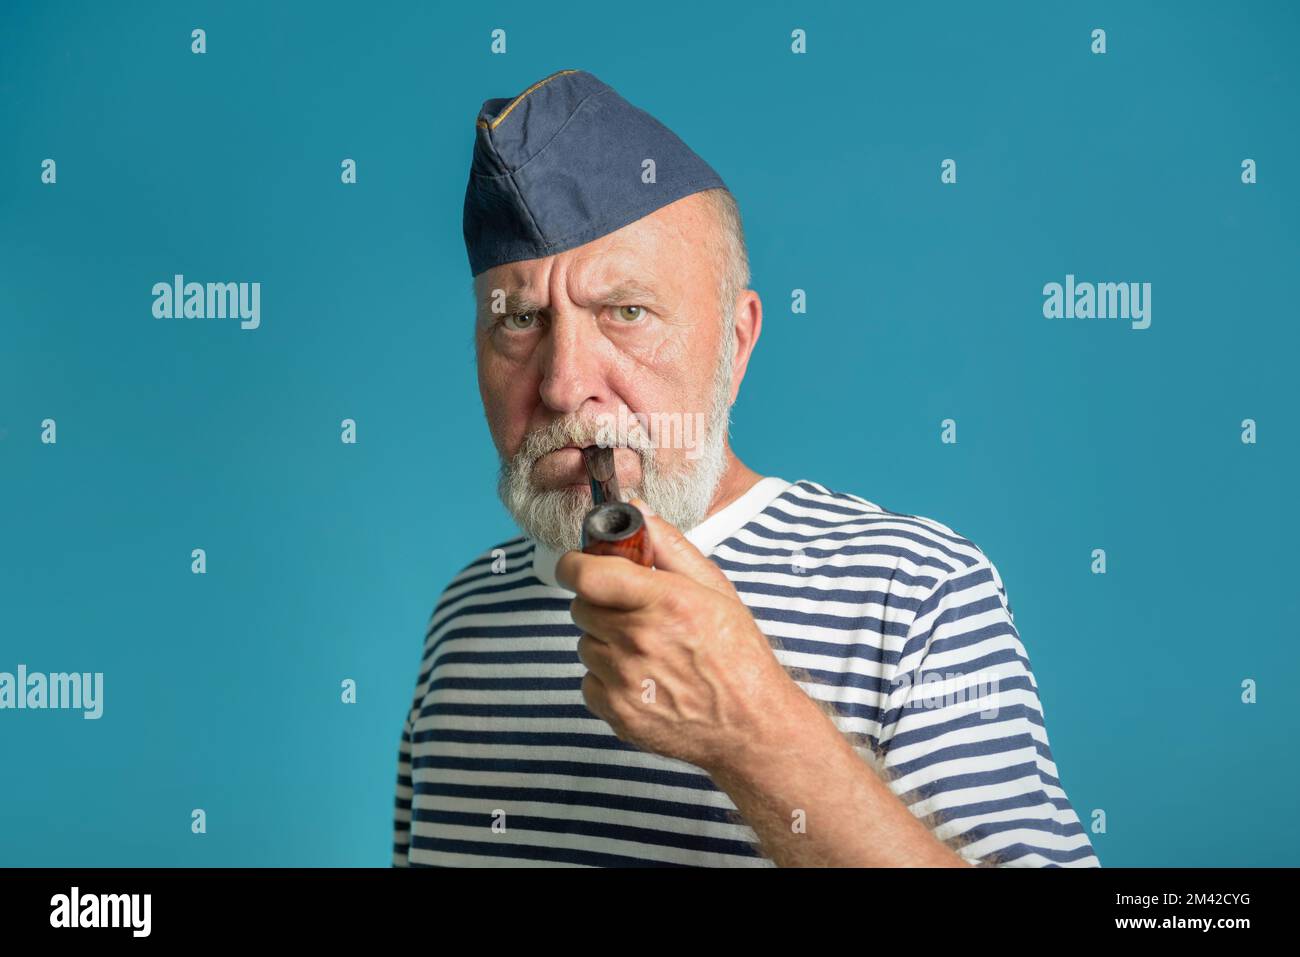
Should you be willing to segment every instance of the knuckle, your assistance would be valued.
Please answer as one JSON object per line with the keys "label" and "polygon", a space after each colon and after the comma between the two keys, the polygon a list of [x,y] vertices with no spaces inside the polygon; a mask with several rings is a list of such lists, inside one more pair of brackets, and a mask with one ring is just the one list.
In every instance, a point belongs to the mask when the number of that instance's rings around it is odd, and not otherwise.
{"label": "knuckle", "polygon": [[630,626],[624,634],[624,644],[631,653],[638,656],[647,656],[653,648],[653,637],[644,626]]}
{"label": "knuckle", "polygon": [[683,595],[685,590],[680,582],[663,581],[656,598],[657,603],[666,610],[673,613],[677,613],[683,608],[684,602]]}
{"label": "knuckle", "polygon": [[605,720],[619,740],[628,741],[630,736],[628,719],[622,708],[615,702],[611,701],[605,716]]}
{"label": "knuckle", "polygon": [[571,601],[569,608],[569,616],[571,621],[586,630],[584,622],[588,613],[588,606],[580,598],[576,598]]}
{"label": "knuckle", "polygon": [[573,571],[571,576],[572,590],[580,597],[586,593],[591,583],[590,565],[585,562],[581,562]]}

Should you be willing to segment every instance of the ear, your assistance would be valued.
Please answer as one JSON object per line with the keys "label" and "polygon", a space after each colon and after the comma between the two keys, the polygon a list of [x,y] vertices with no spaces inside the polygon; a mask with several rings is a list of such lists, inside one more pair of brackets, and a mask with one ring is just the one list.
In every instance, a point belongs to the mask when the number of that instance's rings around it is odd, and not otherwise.
{"label": "ear", "polygon": [[745,375],[749,359],[760,337],[762,324],[762,304],[759,296],[753,289],[745,289],[738,295],[733,311],[733,319],[735,326],[735,352],[733,358],[733,370],[730,399],[731,403],[735,402]]}

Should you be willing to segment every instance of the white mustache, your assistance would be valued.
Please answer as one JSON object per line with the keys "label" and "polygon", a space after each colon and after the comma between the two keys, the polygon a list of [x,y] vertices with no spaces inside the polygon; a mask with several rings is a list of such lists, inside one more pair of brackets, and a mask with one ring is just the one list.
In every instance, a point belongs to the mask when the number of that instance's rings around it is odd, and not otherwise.
{"label": "white mustache", "polygon": [[549,429],[543,429],[532,433],[526,437],[517,455],[529,466],[534,465],[541,457],[571,446],[580,448],[590,446],[602,446],[614,448],[627,448],[637,453],[643,460],[653,457],[654,449],[650,437],[631,431],[626,435],[617,437],[613,443],[600,443],[598,433],[574,436],[571,432],[559,436],[549,435]]}

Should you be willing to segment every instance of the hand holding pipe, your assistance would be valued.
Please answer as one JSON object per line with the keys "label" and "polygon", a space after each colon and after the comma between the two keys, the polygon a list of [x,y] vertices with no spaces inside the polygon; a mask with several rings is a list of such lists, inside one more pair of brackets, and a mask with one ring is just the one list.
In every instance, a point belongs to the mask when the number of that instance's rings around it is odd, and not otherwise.
{"label": "hand holding pipe", "polygon": [[647,568],[652,566],[652,551],[647,527],[643,515],[636,507],[619,500],[620,492],[615,466],[613,449],[592,446],[582,449],[583,459],[590,479],[593,505],[584,518],[582,525],[582,550],[585,554],[622,556]]}

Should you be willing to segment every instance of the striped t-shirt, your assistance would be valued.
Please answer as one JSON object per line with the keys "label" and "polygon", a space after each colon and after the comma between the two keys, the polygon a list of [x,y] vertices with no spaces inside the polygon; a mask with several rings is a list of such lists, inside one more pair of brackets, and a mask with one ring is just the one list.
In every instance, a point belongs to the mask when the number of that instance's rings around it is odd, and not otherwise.
{"label": "striped t-shirt", "polygon": [[[891,790],[968,861],[1005,866],[1098,866],[1098,860],[1058,778],[1035,682],[998,570],[975,544],[932,519],[888,511],[855,495],[832,492],[818,483],[768,477],[686,534],[730,578],[781,662],[805,692],[821,702],[864,759],[881,768]],[[523,536],[490,549],[462,570],[441,595],[428,624],[414,699],[399,739],[393,865],[773,866],[729,799],[700,768],[623,743],[583,702],[580,686],[586,670],[575,653],[580,631],[568,614],[573,593],[555,584],[556,553]]]}

